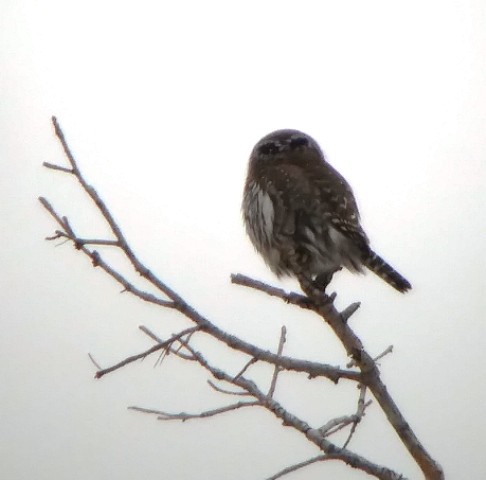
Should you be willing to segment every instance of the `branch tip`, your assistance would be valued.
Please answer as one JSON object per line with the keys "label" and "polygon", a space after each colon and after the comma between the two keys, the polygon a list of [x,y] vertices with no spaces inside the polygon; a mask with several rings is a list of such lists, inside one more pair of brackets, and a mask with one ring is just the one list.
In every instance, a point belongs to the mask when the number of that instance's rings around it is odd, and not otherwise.
{"label": "branch tip", "polygon": [[347,322],[347,321],[360,307],[361,303],[360,302],[356,302],[351,304],[343,310],[340,314],[343,321],[343,322]]}

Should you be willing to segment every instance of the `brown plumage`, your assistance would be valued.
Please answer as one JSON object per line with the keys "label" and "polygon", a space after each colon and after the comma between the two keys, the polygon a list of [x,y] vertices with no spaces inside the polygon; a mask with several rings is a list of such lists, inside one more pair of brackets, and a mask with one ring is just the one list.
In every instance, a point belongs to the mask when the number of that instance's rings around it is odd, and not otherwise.
{"label": "brown plumage", "polygon": [[334,272],[344,267],[353,272],[362,272],[365,266],[397,290],[403,293],[411,288],[411,284],[370,248],[368,239],[360,224],[359,211],[351,188],[344,178],[327,162],[318,144],[309,136],[297,130],[278,130],[262,138],[253,149],[250,159],[242,207],[247,232],[256,249],[263,257],[268,265],[278,276],[287,275],[306,280],[321,290],[325,289]]}

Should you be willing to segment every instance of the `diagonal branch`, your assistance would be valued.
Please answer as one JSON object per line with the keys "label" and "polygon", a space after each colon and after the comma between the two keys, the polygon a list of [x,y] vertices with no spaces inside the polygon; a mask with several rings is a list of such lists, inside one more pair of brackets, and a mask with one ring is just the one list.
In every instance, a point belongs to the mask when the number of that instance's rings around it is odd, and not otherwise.
{"label": "diagonal branch", "polygon": [[145,267],[132,250],[120,228],[105,203],[98,194],[94,188],[87,183],[80,171],[73,154],[68,145],[63,132],[58,122],[56,117],[52,117],[52,122],[57,136],[72,168],[72,173],[95,204],[111,229],[121,248],[137,272],[151,283],[175,303],[182,299],[174,291],[161,281],[149,270]]}
{"label": "diagonal branch", "polygon": [[[141,299],[149,303],[152,303],[169,308],[176,308],[173,302],[162,299],[148,292],[138,289],[134,284],[130,282],[122,275],[103,260],[99,253],[95,250],[91,250],[84,245],[79,245],[77,238],[78,237],[67,234],[70,240],[72,240],[76,248],[81,251],[90,258],[93,265],[102,269],[117,282],[123,286],[125,291],[129,292]],[[60,226],[67,231],[72,231],[66,217],[60,217],[49,202],[48,200],[43,197],[39,197],[39,201]]]}
{"label": "diagonal branch", "polygon": [[[342,369],[324,364],[277,355],[269,351],[260,349],[254,345],[227,333],[217,327],[179,297],[178,303],[161,299],[150,293],[139,289],[105,262],[97,251],[91,251],[86,246],[82,246],[78,249],[89,257],[93,265],[101,268],[116,281],[122,285],[126,291],[149,303],[153,303],[164,307],[176,309],[199,326],[201,330],[220,340],[233,349],[238,350],[262,361],[281,366],[283,369],[308,373],[311,378],[320,377],[325,377],[336,383],[341,378],[360,382],[360,376],[358,372]],[[59,224],[63,228],[67,228],[66,223],[55,211],[46,198],[40,196],[39,201]],[[70,237],[72,241],[76,244],[76,238]]]}
{"label": "diagonal branch", "polygon": [[[430,455],[423,446],[400,411],[398,407],[381,380],[379,371],[374,360],[366,351],[361,341],[341,315],[327,297],[320,297],[303,282],[301,286],[309,298],[310,302],[309,308],[322,317],[328,324],[342,343],[347,353],[361,370],[362,383],[368,387],[376,399],[404,445],[421,469],[427,480],[444,480],[444,475],[442,468]],[[288,303],[289,295],[273,292],[269,295],[277,296]],[[255,282],[255,289],[266,292],[266,288],[262,288],[262,282]],[[253,288],[252,281],[247,281],[245,286]]]}
{"label": "diagonal branch", "polygon": [[[71,227],[66,217],[60,217],[45,198],[40,197],[39,201],[68,235],[78,249],[88,256],[94,266],[99,266],[108,274],[124,287],[124,290],[131,293],[144,301],[177,310],[199,326],[202,330],[221,341],[234,350],[238,350],[260,360],[282,367],[283,369],[304,372],[308,373],[311,378],[323,376],[335,382],[342,378],[360,382],[360,376],[358,372],[340,369],[329,365],[299,360],[277,355],[257,347],[225,332],[217,327],[204,317],[186,302],[174,291],[157,278],[135,255],[129,246],[120,228],[115,221],[107,206],[93,187],[89,185],[80,170],[67,143],[63,132],[54,116],[52,120],[56,134],[73,169],[68,171],[74,175],[96,206],[116,237],[119,247],[125,254],[137,272],[159,290],[169,297],[171,301],[161,299],[152,294],[139,289],[106,263],[97,251],[92,251],[84,245],[80,244]],[[304,304],[309,301],[306,297],[295,294]]]}
{"label": "diagonal branch", "polygon": [[337,446],[328,440],[317,430],[312,428],[305,422],[287,410],[279,403],[258,388],[254,382],[242,376],[237,377],[233,377],[220,369],[212,366],[204,357],[201,353],[195,350],[187,343],[182,338],[180,341],[190,352],[198,363],[212,374],[216,379],[224,381],[240,387],[252,395],[256,400],[258,404],[271,412],[278,418],[282,420],[284,426],[288,426],[292,427],[306,436],[308,440],[312,442],[327,454],[332,456],[333,459],[341,461],[356,469],[361,470],[382,480],[406,480],[403,476],[385,467],[378,465],[351,451]]}

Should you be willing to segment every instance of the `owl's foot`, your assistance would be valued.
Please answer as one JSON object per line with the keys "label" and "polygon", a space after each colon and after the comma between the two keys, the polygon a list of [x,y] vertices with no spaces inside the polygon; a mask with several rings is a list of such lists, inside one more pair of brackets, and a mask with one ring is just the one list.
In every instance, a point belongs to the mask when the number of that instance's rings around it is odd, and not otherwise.
{"label": "owl's foot", "polygon": [[335,273],[343,269],[341,268],[343,267],[337,267],[337,268],[331,271],[318,274],[313,281],[314,287],[324,292],[327,287],[331,281],[334,274]]}
{"label": "owl's foot", "polygon": [[327,295],[323,289],[321,284],[316,284],[316,279],[313,280],[306,277],[301,276],[298,278],[301,287],[303,291],[309,298],[313,303],[322,304],[330,304],[335,300],[336,294]]}

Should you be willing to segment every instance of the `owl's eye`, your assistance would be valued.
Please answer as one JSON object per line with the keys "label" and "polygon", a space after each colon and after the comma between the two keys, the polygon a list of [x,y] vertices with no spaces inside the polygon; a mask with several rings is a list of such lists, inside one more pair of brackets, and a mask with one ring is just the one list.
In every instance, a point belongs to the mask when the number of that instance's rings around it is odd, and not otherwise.
{"label": "owl's eye", "polygon": [[289,145],[290,147],[290,149],[295,149],[299,147],[303,147],[308,145],[309,143],[308,139],[305,137],[295,137],[297,138],[292,138]]}
{"label": "owl's eye", "polygon": [[266,155],[278,153],[280,149],[278,145],[274,142],[269,142],[262,144],[258,149],[259,153]]}

